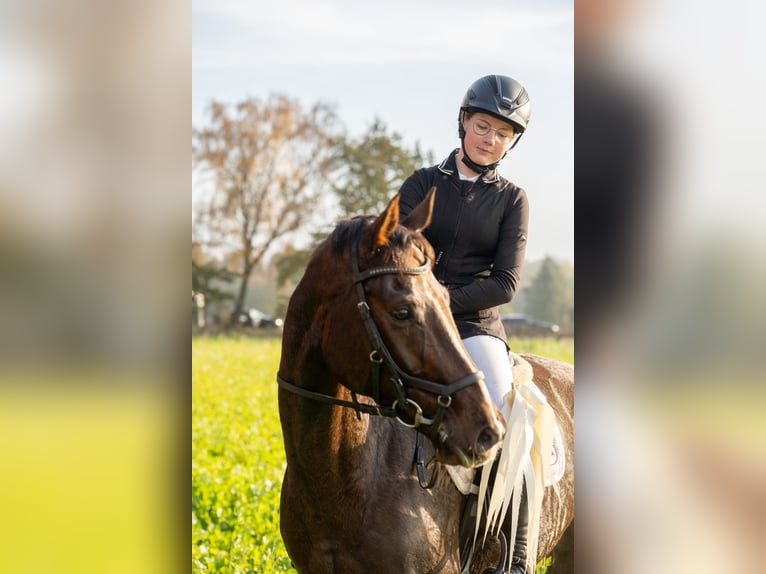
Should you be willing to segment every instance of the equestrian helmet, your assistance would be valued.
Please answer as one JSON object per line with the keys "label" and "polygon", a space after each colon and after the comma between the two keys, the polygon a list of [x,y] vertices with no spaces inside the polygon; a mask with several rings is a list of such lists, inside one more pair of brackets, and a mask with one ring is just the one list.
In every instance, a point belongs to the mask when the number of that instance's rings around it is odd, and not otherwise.
{"label": "equestrian helmet", "polygon": [[517,133],[521,134],[526,130],[531,112],[531,106],[529,97],[524,87],[514,79],[504,75],[487,75],[475,81],[467,90],[462,101],[460,112],[484,112],[513,125]]}

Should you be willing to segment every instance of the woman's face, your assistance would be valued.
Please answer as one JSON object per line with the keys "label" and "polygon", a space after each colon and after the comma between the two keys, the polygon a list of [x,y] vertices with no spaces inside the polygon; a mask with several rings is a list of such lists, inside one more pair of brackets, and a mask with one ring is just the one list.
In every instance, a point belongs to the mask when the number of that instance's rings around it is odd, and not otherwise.
{"label": "woman's face", "polygon": [[478,164],[484,166],[498,162],[504,155],[515,139],[515,132],[512,125],[487,114],[477,112],[468,117],[464,114],[463,123],[465,130],[464,147],[469,157]]}

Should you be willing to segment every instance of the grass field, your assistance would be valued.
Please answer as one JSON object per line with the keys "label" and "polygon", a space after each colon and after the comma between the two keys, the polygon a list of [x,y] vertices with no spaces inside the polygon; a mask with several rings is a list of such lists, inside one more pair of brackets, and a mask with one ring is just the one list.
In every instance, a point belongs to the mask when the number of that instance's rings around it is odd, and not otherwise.
{"label": "grass field", "polygon": [[[276,338],[212,337],[192,337],[192,573],[216,573],[251,574],[295,573],[282,543],[279,531],[279,494],[285,463],[277,405],[277,387],[275,379],[280,353],[280,340]],[[509,342],[514,352],[537,354],[573,362],[573,339],[520,339]]]}
{"label": "grass field", "polygon": [[514,353],[527,353],[562,360],[574,364],[574,342],[573,338],[543,338],[523,339],[509,339],[509,345]]}

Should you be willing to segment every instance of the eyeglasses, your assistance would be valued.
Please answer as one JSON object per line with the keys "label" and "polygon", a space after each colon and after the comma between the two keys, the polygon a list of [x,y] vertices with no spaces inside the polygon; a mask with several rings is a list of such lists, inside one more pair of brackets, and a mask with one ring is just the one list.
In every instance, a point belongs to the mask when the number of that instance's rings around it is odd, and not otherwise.
{"label": "eyeglasses", "polygon": [[480,119],[475,119],[471,122],[473,131],[477,135],[482,136],[487,135],[490,131],[494,131],[496,139],[502,144],[506,144],[512,141],[512,140],[516,134],[512,128],[500,129],[492,128],[490,124]]}

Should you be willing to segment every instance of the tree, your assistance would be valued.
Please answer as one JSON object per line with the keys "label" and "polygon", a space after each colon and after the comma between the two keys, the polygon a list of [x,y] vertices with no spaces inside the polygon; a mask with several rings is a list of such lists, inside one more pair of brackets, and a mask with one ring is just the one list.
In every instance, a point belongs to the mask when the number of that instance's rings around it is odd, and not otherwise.
{"label": "tree", "polygon": [[264,102],[254,98],[232,105],[212,101],[209,110],[209,124],[206,128],[193,130],[193,159],[195,167],[212,174],[213,190],[203,203],[201,218],[219,246],[234,253],[241,280],[232,315],[235,319],[244,306],[249,277],[256,266],[276,242],[305,227],[317,211],[332,163],[333,151],[337,143],[337,119],[332,109],[320,103],[305,112],[297,102],[280,95],[274,95]]}
{"label": "tree", "polygon": [[[432,163],[431,154],[422,154],[417,143],[412,151],[403,146],[400,134],[388,134],[385,125],[377,118],[366,134],[356,140],[344,138],[339,141],[335,150],[333,175],[335,179],[333,186],[342,215],[375,214],[383,211],[406,177],[425,164]],[[314,233],[308,246],[300,250],[288,245],[282,253],[274,258],[278,274],[278,287],[298,281],[313,250],[327,235],[326,229]]]}
{"label": "tree", "polygon": [[538,271],[528,287],[524,289],[526,312],[538,319],[566,325],[571,321],[571,298],[568,294],[566,277],[560,265],[552,257],[546,257],[542,262]]}
{"label": "tree", "polygon": [[336,161],[336,174],[338,183],[334,184],[333,188],[338,197],[340,206],[345,215],[368,214],[375,214],[384,210],[403,182],[415,170],[432,161],[430,154],[424,155],[417,144],[411,151],[403,145],[401,136],[395,132],[390,134],[381,120],[376,118],[367,132],[358,140],[345,140],[339,146]]}
{"label": "tree", "polygon": [[221,289],[218,285],[230,282],[235,278],[235,274],[227,270],[208,263],[200,263],[192,259],[192,291],[204,295],[207,304],[233,299],[233,295]]}

